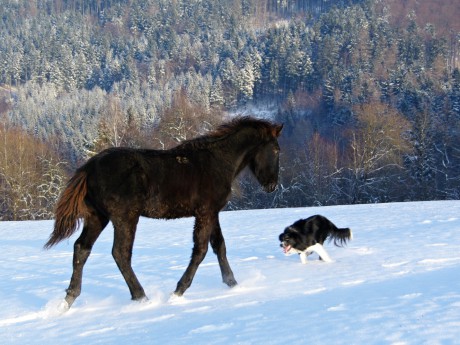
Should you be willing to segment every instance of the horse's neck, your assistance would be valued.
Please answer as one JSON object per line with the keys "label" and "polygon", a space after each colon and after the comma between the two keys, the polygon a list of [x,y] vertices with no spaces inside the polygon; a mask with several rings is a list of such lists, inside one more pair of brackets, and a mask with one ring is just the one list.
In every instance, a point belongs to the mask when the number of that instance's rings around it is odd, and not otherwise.
{"label": "horse's neck", "polygon": [[228,147],[233,151],[232,154],[234,160],[233,164],[235,168],[235,176],[239,174],[247,165],[251,159],[250,155],[253,154],[254,149],[260,144],[257,133],[246,132],[248,133],[240,133],[233,136],[230,140]]}

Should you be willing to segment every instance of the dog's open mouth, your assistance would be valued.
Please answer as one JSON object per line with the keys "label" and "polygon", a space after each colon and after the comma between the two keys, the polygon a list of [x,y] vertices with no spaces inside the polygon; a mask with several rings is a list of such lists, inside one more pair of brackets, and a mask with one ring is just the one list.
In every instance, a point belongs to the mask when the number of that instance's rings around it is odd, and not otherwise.
{"label": "dog's open mouth", "polygon": [[284,244],[282,245],[283,251],[285,254],[289,253],[289,252],[292,248],[292,246],[288,245],[284,245]]}

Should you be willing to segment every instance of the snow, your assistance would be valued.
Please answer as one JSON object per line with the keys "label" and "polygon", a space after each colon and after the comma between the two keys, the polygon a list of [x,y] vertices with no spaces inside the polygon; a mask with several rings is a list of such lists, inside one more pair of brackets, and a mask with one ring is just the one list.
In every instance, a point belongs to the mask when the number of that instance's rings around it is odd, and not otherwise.
{"label": "snow", "polygon": [[[459,344],[460,325],[460,201],[424,202],[222,212],[220,219],[227,245],[229,261],[240,285],[231,289],[222,283],[217,260],[211,250],[199,268],[191,287],[181,299],[169,297],[189,261],[191,252],[193,219],[163,220],[141,219],[134,248],[133,267],[149,298],[147,302],[132,302],[126,285],[111,256],[112,230],[109,226],[97,242],[85,267],[82,293],[68,312],[59,310],[70,278],[74,237],[45,252],[42,248],[51,231],[53,221],[17,222],[0,222],[0,337],[2,344],[286,344],[293,342],[315,344]],[[345,248],[338,248],[329,243],[324,246],[334,262],[322,262],[312,255],[306,265],[301,264],[298,255],[285,256],[279,246],[278,236],[288,224],[314,214],[324,214],[340,227],[352,227],[354,239]]]}

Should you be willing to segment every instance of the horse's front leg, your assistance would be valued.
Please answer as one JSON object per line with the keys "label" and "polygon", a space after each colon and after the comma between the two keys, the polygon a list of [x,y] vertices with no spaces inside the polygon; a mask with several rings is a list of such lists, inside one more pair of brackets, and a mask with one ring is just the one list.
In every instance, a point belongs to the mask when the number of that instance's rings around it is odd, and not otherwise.
{"label": "horse's front leg", "polygon": [[215,223],[212,216],[196,216],[193,236],[194,245],[190,262],[185,272],[177,284],[174,294],[181,297],[185,291],[190,287],[199,265],[205,257],[208,249],[208,244],[213,227]]}
{"label": "horse's front leg", "polygon": [[223,282],[230,287],[237,285],[237,283],[235,279],[227,258],[225,241],[223,236],[218,218],[217,217],[211,235],[210,242],[214,252],[217,256],[222,276]]}

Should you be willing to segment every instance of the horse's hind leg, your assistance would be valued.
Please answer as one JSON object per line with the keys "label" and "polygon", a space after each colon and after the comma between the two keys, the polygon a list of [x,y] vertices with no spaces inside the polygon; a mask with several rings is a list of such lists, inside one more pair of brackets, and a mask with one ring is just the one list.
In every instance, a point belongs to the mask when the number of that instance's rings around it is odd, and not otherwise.
{"label": "horse's hind leg", "polygon": [[130,220],[125,220],[117,219],[113,220],[115,233],[114,234],[114,243],[112,251],[113,257],[129,288],[133,300],[139,300],[146,299],[146,295],[133,270],[131,264],[132,253],[135,236],[136,228],[139,217],[134,217]]}
{"label": "horse's hind leg", "polygon": [[68,289],[66,290],[67,294],[65,298],[69,308],[80,294],[81,292],[82,276],[83,268],[91,252],[93,245],[108,222],[107,218],[94,212],[85,218],[84,222],[84,226],[81,234],[74,244],[73,267],[73,272]]}
{"label": "horse's hind leg", "polygon": [[224,239],[218,219],[217,219],[210,237],[210,242],[214,252],[217,256],[222,276],[223,282],[231,287],[238,285],[235,279],[232,271],[228,262],[226,254],[226,247]]}

